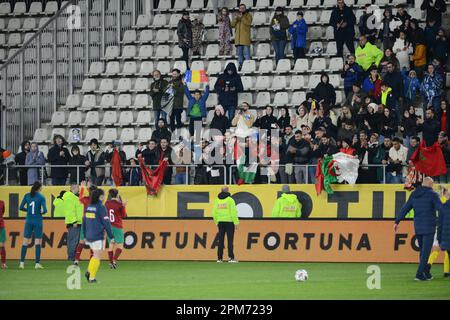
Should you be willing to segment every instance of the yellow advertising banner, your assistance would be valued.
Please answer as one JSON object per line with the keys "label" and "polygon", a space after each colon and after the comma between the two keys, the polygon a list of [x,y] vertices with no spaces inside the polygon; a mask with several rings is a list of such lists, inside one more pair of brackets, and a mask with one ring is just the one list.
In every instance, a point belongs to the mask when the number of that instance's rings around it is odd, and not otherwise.
{"label": "yellow advertising banner", "polygon": [[[236,258],[242,261],[294,261],[317,262],[418,262],[417,246],[413,231],[412,221],[401,222],[399,234],[393,233],[393,221],[354,220],[336,221],[312,220],[292,220],[242,219],[235,236],[234,247]],[[125,242],[121,260],[215,260],[217,249],[217,228],[211,219],[128,219],[124,221]],[[43,259],[66,259],[66,241],[67,234],[63,220],[48,219],[44,221],[44,233],[42,255]],[[24,219],[6,219],[7,242],[6,246],[9,259],[18,259],[23,235]],[[34,250],[30,249],[27,254],[30,259],[34,257]],[[88,259],[89,250],[83,250],[83,258]]]}
{"label": "yellow advertising banner", "polygon": [[[403,185],[384,185],[380,184],[368,185],[333,185],[335,192],[331,194],[323,193],[317,197],[314,185],[294,184],[290,186],[292,192],[296,193],[302,205],[302,218],[333,218],[337,219],[370,218],[374,219],[393,218],[407,200],[410,192],[403,189]],[[159,194],[155,197],[147,195],[144,187],[119,187],[122,198],[128,200],[127,211],[130,217],[169,217],[190,218],[211,217],[211,210],[214,199],[220,191],[221,185],[177,185],[175,186],[163,186]],[[273,206],[280,193],[281,185],[230,185],[230,191],[237,205],[240,217],[256,218],[270,217]],[[0,199],[5,201],[6,207],[5,217],[23,217],[25,213],[17,210],[25,193],[29,192],[29,187],[1,186],[0,191]],[[49,216],[53,216],[52,205],[53,199],[58,196],[61,190],[68,190],[68,187],[45,186],[42,192],[47,200],[47,205],[50,212]],[[109,187],[103,187],[106,191]]]}

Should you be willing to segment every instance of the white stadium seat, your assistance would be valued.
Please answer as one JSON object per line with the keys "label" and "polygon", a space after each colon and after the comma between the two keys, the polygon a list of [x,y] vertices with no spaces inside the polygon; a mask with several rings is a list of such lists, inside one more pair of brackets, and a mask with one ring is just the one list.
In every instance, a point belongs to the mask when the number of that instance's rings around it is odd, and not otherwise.
{"label": "white stadium seat", "polygon": [[113,91],[117,92],[121,92],[130,91],[131,89],[132,84],[130,78],[123,78],[119,79],[116,90]]}
{"label": "white stadium seat", "polygon": [[258,76],[256,79],[255,89],[258,90],[267,90],[271,85],[270,86],[271,80],[270,82],[270,77],[266,76]]}
{"label": "white stadium seat", "polygon": [[287,86],[287,81],[285,76],[275,76],[272,81],[272,84],[270,88],[272,90],[286,90]]}
{"label": "white stadium seat", "polygon": [[256,71],[256,61],[254,60],[244,60],[241,71],[242,74],[248,74],[255,73]]}
{"label": "white stadium seat", "polygon": [[143,127],[145,128],[140,128],[138,132],[138,136],[137,138],[138,142],[148,142],[146,141],[150,140],[152,132],[150,128],[147,128]]}
{"label": "white stadium seat", "polygon": [[98,111],[91,111],[87,112],[84,124],[86,126],[93,126],[98,125],[98,124],[100,121],[100,119]]}
{"label": "white stadium seat", "polygon": [[127,108],[131,107],[132,102],[132,98],[131,94],[120,94],[117,100],[117,102],[116,106],[119,108]]}
{"label": "white stadium seat", "polygon": [[141,110],[140,112],[139,110],[136,120],[136,122],[132,124],[135,125],[147,125],[151,123],[152,121],[152,114],[150,111],[146,110]]}
{"label": "white stadium seat", "polygon": [[134,91],[145,91],[149,89],[149,82],[148,78],[139,78],[135,80]]}
{"label": "white stadium seat", "polygon": [[111,125],[116,124],[117,120],[117,112],[113,110],[108,110],[107,112],[106,110],[103,116],[103,119],[101,123],[103,125]]}
{"label": "white stadium seat", "polygon": [[83,116],[83,113],[80,111],[74,111],[70,112],[67,123],[67,125],[72,126],[77,126],[81,125]]}
{"label": "white stadium seat", "polygon": [[57,111],[53,113],[52,116],[50,124],[54,126],[59,126],[64,124],[65,122],[65,112],[63,111]]}
{"label": "white stadium seat", "polygon": [[273,105],[276,107],[284,106],[288,104],[289,102],[288,92],[277,92],[274,97]]}
{"label": "white stadium seat", "polygon": [[104,108],[111,108],[115,106],[115,99],[114,94],[106,94],[102,95],[99,107]]}
{"label": "white stadium seat", "polygon": [[135,136],[135,132],[134,128],[123,128],[121,132],[120,139],[120,141],[125,142],[131,142],[134,140]]}
{"label": "white stadium seat", "polygon": [[38,142],[38,143],[47,141],[48,136],[48,132],[46,128],[39,128],[35,130],[33,138],[33,142]]}
{"label": "white stadium seat", "polygon": [[102,79],[100,83],[99,90],[97,91],[104,92],[108,92],[113,91],[114,87],[114,82],[112,79],[104,78],[106,79]]}
{"label": "white stadium seat", "polygon": [[268,92],[259,92],[257,95],[256,99],[255,104],[257,107],[264,107],[270,105],[270,93]]}
{"label": "white stadium seat", "polygon": [[96,139],[99,140],[100,138],[100,132],[99,128],[88,128],[86,132],[85,136],[83,140],[84,142],[88,142],[92,140],[92,139]]}
{"label": "white stadium seat", "polygon": [[110,143],[115,140],[117,140],[117,129],[115,128],[105,128],[103,132],[103,135],[101,140],[100,141],[104,143]]}
{"label": "white stadium seat", "polygon": [[134,101],[134,107],[137,108],[148,108],[149,104],[150,105],[149,101],[148,94],[137,94]]}

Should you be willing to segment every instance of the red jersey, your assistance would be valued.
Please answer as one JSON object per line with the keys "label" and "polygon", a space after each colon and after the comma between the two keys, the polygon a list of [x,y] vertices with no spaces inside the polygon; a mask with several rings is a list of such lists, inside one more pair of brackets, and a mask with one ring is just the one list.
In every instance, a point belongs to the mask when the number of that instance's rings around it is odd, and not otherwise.
{"label": "red jersey", "polygon": [[0,200],[0,228],[4,228],[5,227],[4,224],[3,216],[5,211],[5,206],[4,201]]}
{"label": "red jersey", "polygon": [[110,219],[111,225],[117,228],[123,229],[122,220],[122,219],[126,217],[127,216],[125,207],[122,203],[122,202],[115,200],[108,200],[110,201],[106,201],[105,206]]}

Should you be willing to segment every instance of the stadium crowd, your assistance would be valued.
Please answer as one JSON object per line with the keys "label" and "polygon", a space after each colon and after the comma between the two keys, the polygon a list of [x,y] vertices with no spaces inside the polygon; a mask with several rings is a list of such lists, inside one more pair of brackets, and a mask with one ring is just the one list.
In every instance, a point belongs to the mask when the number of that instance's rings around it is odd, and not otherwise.
{"label": "stadium crowd", "polygon": [[[212,120],[205,126],[203,122],[207,115],[206,102],[210,89],[207,84],[204,91],[189,91],[180,70],[174,69],[166,80],[157,69],[153,72],[150,93],[156,121],[152,137],[146,144],[139,144],[134,158],[127,159],[119,141],[115,141],[102,148],[96,139],[91,140],[87,154],[81,154],[78,145],[68,146],[63,136],[55,136],[46,159],[36,144],[24,141],[14,160],[17,165],[77,165],[83,167],[80,175],[75,168],[56,167],[51,169],[52,185],[63,185],[69,182],[79,182],[87,177],[96,185],[109,184],[108,167],[114,147],[119,150],[122,164],[131,166],[124,169],[124,185],[141,185],[141,180],[137,157],[141,154],[146,165],[157,166],[161,159],[166,158],[173,164],[171,157],[175,154],[188,164],[191,157],[206,152],[219,141],[224,144],[220,151],[224,155],[231,150],[236,162],[235,137],[245,137],[242,147],[248,155],[249,145],[265,139],[273,144],[272,149],[266,148],[258,152],[277,152],[278,173],[268,178],[257,173],[255,183],[314,183],[316,161],[324,156],[342,152],[358,157],[360,161],[358,183],[403,183],[407,172],[406,167],[412,154],[423,140],[427,147],[438,141],[442,149],[446,164],[450,167],[450,148],[447,135],[450,129],[449,102],[445,99],[444,82],[450,42],[441,24],[446,5],[442,0],[424,0],[421,9],[426,11],[426,25],[423,30],[417,21],[409,16],[404,5],[398,5],[396,15],[392,15],[392,8],[386,8],[379,26],[371,23],[373,13],[368,5],[358,24],[353,10],[342,1],[338,0],[332,12],[329,24],[333,27],[338,56],[344,57],[344,44],[350,52],[344,59],[342,74],[345,96],[341,105],[336,103],[336,88],[330,83],[328,73],[322,73],[320,83],[292,110],[286,106],[269,106],[255,113],[247,102],[238,105],[238,93],[244,91],[240,73],[244,61],[251,58],[252,13],[242,3],[233,15],[228,8],[218,9],[218,22],[220,54],[231,55],[233,31],[238,64],[229,63],[212,88],[219,96]],[[294,59],[305,58],[308,26],[301,11],[297,12],[297,20],[290,24],[282,7],[277,7],[271,20],[270,37],[274,49],[276,62],[286,58],[285,45],[292,46]],[[188,12],[183,12],[176,31],[187,67],[192,56],[201,56],[204,27],[196,14],[192,20]],[[194,137],[196,121],[206,128],[220,130],[223,139],[202,140],[197,146],[194,141],[171,134],[184,126],[181,115],[185,108],[189,119],[189,134]],[[229,170],[223,170],[216,174],[203,158],[195,167],[194,184],[222,183]],[[187,175],[185,165],[169,169],[164,178],[164,184],[185,184]],[[20,168],[17,174],[21,185],[30,185],[40,179],[39,168]],[[162,104],[168,91],[173,96],[171,116],[164,111]],[[255,129],[279,130],[279,138],[272,139],[271,134],[260,136]],[[361,36],[354,48],[355,28],[359,29]],[[260,158],[259,167],[275,164],[265,162]],[[442,182],[448,182],[448,174],[438,178]]]}

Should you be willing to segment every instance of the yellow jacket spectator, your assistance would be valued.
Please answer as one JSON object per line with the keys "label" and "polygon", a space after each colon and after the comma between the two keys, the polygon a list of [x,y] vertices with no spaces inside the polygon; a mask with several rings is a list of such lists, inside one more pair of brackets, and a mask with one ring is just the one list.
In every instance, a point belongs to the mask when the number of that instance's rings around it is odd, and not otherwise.
{"label": "yellow jacket spectator", "polygon": [[237,261],[234,256],[233,246],[234,236],[234,232],[239,222],[236,205],[229,192],[228,187],[223,187],[217,198],[214,202],[212,215],[215,223],[218,227],[219,233],[218,256],[217,262],[219,263],[223,261],[223,251],[224,247],[225,233],[227,236],[227,246],[228,250],[229,262],[233,263]]}
{"label": "yellow jacket spectator", "polygon": [[374,64],[378,67],[380,62],[383,57],[383,52],[376,46],[367,41],[366,36],[362,35],[359,40],[359,44],[355,51],[356,63],[360,65],[365,72]]}
{"label": "yellow jacket spectator", "polygon": [[301,214],[301,210],[302,206],[295,194],[290,194],[289,186],[285,185],[282,188],[282,194],[280,198],[278,198],[272,211],[272,217],[277,218],[300,218]]}

